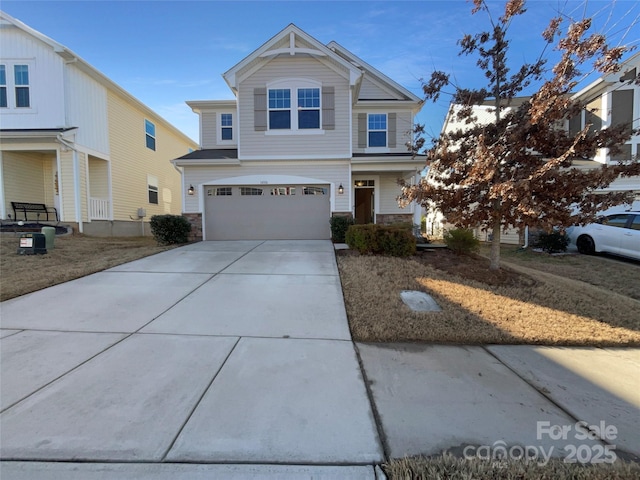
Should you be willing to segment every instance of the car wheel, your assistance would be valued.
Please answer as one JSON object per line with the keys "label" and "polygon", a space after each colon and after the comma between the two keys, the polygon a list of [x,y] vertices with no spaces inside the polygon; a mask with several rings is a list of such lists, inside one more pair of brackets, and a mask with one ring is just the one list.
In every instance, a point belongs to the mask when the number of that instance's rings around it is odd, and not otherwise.
{"label": "car wheel", "polygon": [[584,235],[578,238],[576,243],[578,251],[583,254],[587,254],[590,255],[595,253],[595,244],[593,240],[590,236]]}

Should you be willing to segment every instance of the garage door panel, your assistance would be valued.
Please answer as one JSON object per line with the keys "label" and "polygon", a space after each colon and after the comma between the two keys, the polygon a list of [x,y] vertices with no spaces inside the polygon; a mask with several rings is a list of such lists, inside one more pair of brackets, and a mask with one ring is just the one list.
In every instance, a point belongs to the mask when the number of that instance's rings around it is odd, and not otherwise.
{"label": "garage door panel", "polygon": [[[271,193],[275,188],[279,191],[291,191],[291,186],[270,186],[263,189],[264,195],[241,195],[241,187],[233,187],[231,196],[207,196],[205,201],[206,231],[206,238],[210,240],[283,239],[330,239],[329,217],[330,212],[329,186],[324,186],[327,194],[321,195],[304,195],[304,186],[296,186],[294,195],[272,195]],[[249,188],[262,188],[259,186],[245,186],[247,192]]]}

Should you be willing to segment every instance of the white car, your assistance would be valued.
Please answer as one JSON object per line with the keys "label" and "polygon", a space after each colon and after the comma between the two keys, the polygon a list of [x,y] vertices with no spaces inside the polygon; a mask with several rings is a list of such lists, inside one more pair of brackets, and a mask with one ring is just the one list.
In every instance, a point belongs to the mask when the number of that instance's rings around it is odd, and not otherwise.
{"label": "white car", "polygon": [[566,232],[581,254],[592,254],[602,252],[628,257],[640,260],[640,211],[629,211],[602,216],[596,223],[588,224],[583,227],[577,226],[570,227]]}

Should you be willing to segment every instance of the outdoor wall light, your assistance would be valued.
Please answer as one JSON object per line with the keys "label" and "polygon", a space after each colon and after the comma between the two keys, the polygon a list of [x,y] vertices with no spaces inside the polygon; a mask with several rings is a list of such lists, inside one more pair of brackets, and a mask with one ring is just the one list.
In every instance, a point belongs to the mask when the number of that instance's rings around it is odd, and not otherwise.
{"label": "outdoor wall light", "polygon": [[338,194],[342,195],[343,193],[344,195],[344,188],[342,184],[340,184],[338,188]]}
{"label": "outdoor wall light", "polygon": [[189,188],[187,193],[189,194],[187,195],[193,196],[195,193],[195,188],[190,184]]}

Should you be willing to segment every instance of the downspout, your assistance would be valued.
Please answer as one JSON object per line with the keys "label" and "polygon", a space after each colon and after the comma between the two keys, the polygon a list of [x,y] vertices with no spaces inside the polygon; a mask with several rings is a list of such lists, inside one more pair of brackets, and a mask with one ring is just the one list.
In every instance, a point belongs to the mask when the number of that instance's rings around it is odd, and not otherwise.
{"label": "downspout", "polygon": [[56,138],[58,142],[73,152],[73,165],[74,191],[74,201],[76,222],[78,223],[79,233],[83,233],[83,227],[81,206],[79,169],[78,160],[78,152],[76,148],[62,137],[62,134],[58,134]]}

